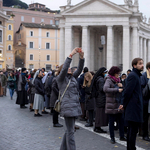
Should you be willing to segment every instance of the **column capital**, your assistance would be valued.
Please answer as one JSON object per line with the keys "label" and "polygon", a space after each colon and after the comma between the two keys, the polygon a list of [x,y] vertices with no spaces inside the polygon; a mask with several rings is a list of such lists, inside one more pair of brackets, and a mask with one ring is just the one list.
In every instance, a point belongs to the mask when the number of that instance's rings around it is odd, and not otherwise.
{"label": "column capital", "polygon": [[72,29],[72,26],[65,26],[65,29]]}
{"label": "column capital", "polygon": [[123,25],[123,28],[129,28],[131,26],[127,25]]}
{"label": "column capital", "polygon": [[82,26],[82,29],[87,29],[89,27],[87,26]]}

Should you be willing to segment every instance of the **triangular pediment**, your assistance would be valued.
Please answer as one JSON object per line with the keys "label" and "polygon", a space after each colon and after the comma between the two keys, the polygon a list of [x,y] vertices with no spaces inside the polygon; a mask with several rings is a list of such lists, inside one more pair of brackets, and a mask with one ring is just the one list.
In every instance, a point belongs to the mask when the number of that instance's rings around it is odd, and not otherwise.
{"label": "triangular pediment", "polygon": [[122,7],[107,0],[84,0],[84,1],[74,6],[67,10],[63,13],[64,15],[71,14],[69,15],[74,14],[80,14],[78,15],[87,14],[123,14],[127,13],[128,14],[132,13],[131,11]]}

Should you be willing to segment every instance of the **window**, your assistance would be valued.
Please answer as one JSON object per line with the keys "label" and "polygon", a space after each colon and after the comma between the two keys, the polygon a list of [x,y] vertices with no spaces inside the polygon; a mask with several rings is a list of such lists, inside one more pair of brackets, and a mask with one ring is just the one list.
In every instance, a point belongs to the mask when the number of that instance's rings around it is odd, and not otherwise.
{"label": "window", "polygon": [[32,22],[34,23],[35,22],[35,18],[32,18]]}
{"label": "window", "polygon": [[46,34],[46,37],[49,37],[50,33],[48,31]]}
{"label": "window", "polygon": [[8,48],[8,50],[12,50],[11,47],[11,45],[9,45]]}
{"label": "window", "polygon": [[50,61],[50,55],[47,55],[47,61]]}
{"label": "window", "polygon": [[30,60],[33,60],[33,54],[30,54]]}
{"label": "window", "polygon": [[29,42],[29,47],[32,48],[33,48],[33,42]]}
{"label": "window", "polygon": [[51,69],[51,64],[46,64],[46,71],[50,71]]}
{"label": "window", "polygon": [[50,49],[50,43],[46,43],[46,49]]}
{"label": "window", "polygon": [[44,19],[41,19],[41,22],[44,22]]}
{"label": "window", "polygon": [[50,24],[52,25],[53,24],[53,20],[50,20]]}
{"label": "window", "polygon": [[0,69],[2,69],[2,64],[0,64]]}
{"label": "window", "polygon": [[30,31],[30,36],[33,36],[33,31]]}
{"label": "window", "polygon": [[0,50],[0,57],[2,57],[2,50]]}
{"label": "window", "polygon": [[59,25],[59,21],[57,19],[55,22],[55,25],[59,26],[57,25]]}
{"label": "window", "polygon": [[0,30],[0,42],[2,42],[2,30]]}
{"label": "window", "polygon": [[9,42],[10,41],[12,40],[11,35],[8,36],[8,37]]}
{"label": "window", "polygon": [[33,64],[29,64],[29,69],[34,69],[34,65]]}
{"label": "window", "polygon": [[21,16],[21,21],[24,21],[24,16]]}
{"label": "window", "polygon": [[10,25],[8,25],[8,30],[12,30],[12,26]]}

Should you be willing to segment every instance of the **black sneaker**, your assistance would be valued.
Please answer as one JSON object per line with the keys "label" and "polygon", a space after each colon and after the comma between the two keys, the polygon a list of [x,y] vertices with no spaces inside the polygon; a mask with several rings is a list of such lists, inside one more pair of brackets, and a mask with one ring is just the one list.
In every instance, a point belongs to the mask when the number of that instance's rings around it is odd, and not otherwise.
{"label": "black sneaker", "polygon": [[53,127],[62,127],[64,126],[58,123],[57,124],[53,124]]}
{"label": "black sneaker", "polygon": [[101,129],[94,129],[94,132],[101,133],[106,133],[108,132]]}
{"label": "black sneaker", "polygon": [[143,140],[150,142],[150,138],[148,136],[144,136],[146,137],[143,137]]}
{"label": "black sneaker", "polygon": [[42,111],[42,114],[48,114],[48,112],[44,111]]}
{"label": "black sneaker", "polygon": [[39,114],[34,114],[34,117],[41,117],[42,115],[38,113]]}
{"label": "black sneaker", "polygon": [[20,108],[24,109],[28,107],[25,106],[21,106]]}
{"label": "black sneaker", "polygon": [[90,124],[88,123],[84,126],[87,127],[93,127],[93,124]]}
{"label": "black sneaker", "polygon": [[110,142],[112,143],[110,144],[115,144],[116,143],[115,138],[111,138]]}
{"label": "black sneaker", "polygon": [[127,138],[125,137],[120,137],[120,141],[127,141]]}

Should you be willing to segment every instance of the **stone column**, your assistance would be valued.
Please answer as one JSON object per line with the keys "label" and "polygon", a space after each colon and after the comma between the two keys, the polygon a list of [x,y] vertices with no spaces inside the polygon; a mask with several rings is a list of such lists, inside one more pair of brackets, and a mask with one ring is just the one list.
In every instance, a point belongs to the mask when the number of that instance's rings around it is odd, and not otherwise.
{"label": "stone column", "polygon": [[125,72],[129,69],[131,65],[129,65],[129,56],[130,44],[130,40],[129,42],[130,36],[129,38],[130,34],[129,26],[123,26],[123,72]]}
{"label": "stone column", "polygon": [[[75,28],[73,32],[74,32],[73,36],[74,34],[74,39],[73,48],[78,47],[80,47],[80,30]],[[74,56],[73,61],[73,67],[78,66],[79,60],[79,54],[78,53]]]}
{"label": "stone column", "polygon": [[143,38],[141,36],[140,41],[140,57],[143,58]]}
{"label": "stone column", "polygon": [[133,27],[133,41],[132,45],[133,43],[132,48],[132,59],[139,57],[138,56],[138,37],[139,39],[138,34],[137,27]]}
{"label": "stone column", "polygon": [[84,52],[85,62],[85,67],[88,67],[90,71],[90,60],[91,62],[90,55],[90,50],[89,52],[90,46],[90,39],[89,35],[90,35],[89,31],[88,26],[84,26],[83,28],[82,26],[82,48]]}
{"label": "stone column", "polygon": [[72,36],[73,38],[72,33],[73,35],[72,31],[72,27],[70,25],[69,27],[65,27],[65,59],[68,57],[73,49],[73,45]]}
{"label": "stone column", "polygon": [[[90,61],[91,59],[90,63],[90,67],[91,71],[94,71],[95,70],[94,65],[95,58],[94,55],[95,51],[94,53],[95,49],[94,38],[95,33],[94,35],[94,30],[91,30],[90,33],[90,37],[91,41],[90,46]],[[100,57],[99,60],[100,62]]]}
{"label": "stone column", "polygon": [[144,43],[143,44],[144,50],[144,54],[143,58],[144,62],[144,70],[146,70],[146,65],[147,61],[146,57],[147,59],[147,52],[146,41],[147,41],[144,37]]}
{"label": "stone column", "polygon": [[148,41],[148,62],[150,62],[150,38]]}
{"label": "stone column", "polygon": [[60,28],[60,42],[59,55],[59,65],[62,65],[64,63],[65,57],[65,29],[64,28]]}
{"label": "stone column", "polygon": [[110,69],[113,65],[113,53],[114,55],[113,51],[114,49],[113,42],[114,38],[113,33],[113,27],[112,26],[108,26],[107,29],[107,69]]}

